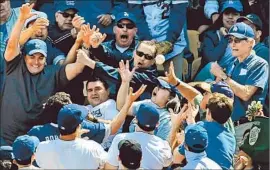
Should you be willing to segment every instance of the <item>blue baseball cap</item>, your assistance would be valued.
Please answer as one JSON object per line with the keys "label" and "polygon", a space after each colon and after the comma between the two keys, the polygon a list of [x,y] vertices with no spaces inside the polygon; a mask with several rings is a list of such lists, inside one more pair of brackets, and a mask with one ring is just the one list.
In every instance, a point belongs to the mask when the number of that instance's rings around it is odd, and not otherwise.
{"label": "blue baseball cap", "polygon": [[117,14],[116,17],[116,21],[115,19],[116,23],[123,19],[127,19],[134,23],[135,25],[136,23],[136,18],[132,13],[126,12],[121,12]]}
{"label": "blue baseball cap", "polygon": [[261,30],[262,30],[263,24],[262,25],[262,20],[255,14],[249,14],[246,16],[242,16],[237,19],[237,22],[244,22],[242,21],[247,20],[252,23],[256,26]]}
{"label": "blue baseball cap", "polygon": [[243,6],[241,2],[239,1],[227,1],[223,3],[221,8],[221,12],[224,12],[225,10],[230,8],[235,10],[235,11],[239,12],[239,13],[243,11]]}
{"label": "blue baseball cap", "polygon": [[188,125],[185,129],[185,144],[191,148],[195,151],[203,151],[207,148],[208,144],[208,135],[206,129],[205,130],[202,126],[195,124],[190,124],[192,125]]}
{"label": "blue baseball cap", "polygon": [[13,143],[12,148],[13,146],[13,154],[15,159],[21,161],[25,161],[30,159],[33,154],[34,154],[39,143],[40,142],[38,138],[34,136],[25,135],[17,137]]}
{"label": "blue baseball cap", "polygon": [[36,14],[26,20],[25,23],[25,27],[27,28],[29,24],[39,18],[44,18],[48,19],[47,14],[43,12],[37,11],[35,11],[31,13]]}
{"label": "blue baseball cap", "polygon": [[56,11],[61,11],[63,12],[69,9],[73,9],[76,12],[80,11],[78,10],[79,6],[78,7],[78,2],[75,1],[77,0],[57,0],[59,1],[54,1],[54,3]]}
{"label": "blue baseball cap", "polygon": [[41,53],[41,54],[45,56],[43,57],[47,57],[47,46],[45,42],[39,39],[31,39],[33,40],[29,40],[26,44],[24,49],[26,54],[28,55],[32,55],[36,53]]}
{"label": "blue baseball cap", "polygon": [[252,28],[248,25],[242,22],[238,23],[237,23],[232,26],[229,30],[228,35],[227,33],[226,37],[231,35],[233,36],[241,39],[246,38],[250,38],[254,39],[254,32]]}
{"label": "blue baseball cap", "polygon": [[83,106],[75,104],[70,104],[63,106],[61,110],[59,111],[57,119],[58,126],[59,130],[63,131],[69,134],[70,133],[74,131],[78,126],[80,124],[81,124],[84,119],[88,115],[89,111],[86,106]]}
{"label": "blue baseball cap", "polygon": [[234,94],[232,90],[229,85],[225,82],[221,81],[218,82],[211,85],[211,92],[214,93],[216,92],[219,93],[223,94],[228,97],[233,99],[234,98]]}
{"label": "blue baseball cap", "polygon": [[167,82],[160,78],[156,79],[158,80],[158,85],[161,86],[161,87],[166,89],[169,90],[169,91],[174,93],[178,95],[179,97],[180,95],[180,94],[177,88],[171,85]]}
{"label": "blue baseball cap", "polygon": [[153,131],[156,127],[156,126],[159,121],[159,113],[157,109],[152,106],[144,103],[140,105],[138,110],[136,114],[136,118],[138,122],[139,123],[137,123],[140,128],[146,131]]}

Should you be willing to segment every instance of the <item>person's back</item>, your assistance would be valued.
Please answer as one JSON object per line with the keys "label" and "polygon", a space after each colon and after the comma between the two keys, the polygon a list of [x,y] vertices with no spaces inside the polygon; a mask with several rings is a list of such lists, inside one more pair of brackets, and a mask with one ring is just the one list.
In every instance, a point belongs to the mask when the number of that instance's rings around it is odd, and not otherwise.
{"label": "person's back", "polygon": [[236,147],[236,142],[235,138],[232,133],[228,131],[225,127],[220,124],[216,122],[199,122],[198,125],[200,125],[206,129],[208,134],[209,142],[209,147],[206,148],[206,152],[208,157],[218,163],[222,168],[226,167],[230,167],[231,163],[232,165],[233,155],[234,154]]}
{"label": "person's back", "polygon": [[117,155],[119,151],[117,147],[118,143],[123,139],[130,140],[135,140],[141,145],[142,149],[142,153],[143,155],[141,163],[141,167],[145,169],[161,169],[164,167],[169,166],[172,160],[171,153],[171,149],[167,141],[165,141],[158,137],[157,136],[142,132],[135,132],[133,133],[124,133],[116,135],[114,139],[110,149],[108,153],[108,161],[110,164],[117,165],[119,164],[118,161],[117,157],[113,157],[116,153]]}
{"label": "person's back", "polygon": [[98,161],[94,161],[92,160],[103,159],[107,154],[101,155],[100,154],[103,149],[99,144],[93,141],[76,138],[75,140],[69,141],[65,141],[60,139],[49,141],[41,142],[37,149],[36,155],[37,159],[36,160],[38,165],[43,168],[50,169],[97,169],[100,165]]}

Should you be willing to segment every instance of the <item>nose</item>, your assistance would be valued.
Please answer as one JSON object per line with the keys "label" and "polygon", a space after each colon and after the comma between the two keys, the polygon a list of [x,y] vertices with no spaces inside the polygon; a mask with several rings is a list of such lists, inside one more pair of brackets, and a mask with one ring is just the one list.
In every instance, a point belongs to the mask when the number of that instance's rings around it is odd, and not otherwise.
{"label": "nose", "polygon": [[232,19],[234,15],[231,13],[228,15],[228,18]]}
{"label": "nose", "polygon": [[126,33],[127,29],[126,24],[123,29],[123,31],[125,31]]}

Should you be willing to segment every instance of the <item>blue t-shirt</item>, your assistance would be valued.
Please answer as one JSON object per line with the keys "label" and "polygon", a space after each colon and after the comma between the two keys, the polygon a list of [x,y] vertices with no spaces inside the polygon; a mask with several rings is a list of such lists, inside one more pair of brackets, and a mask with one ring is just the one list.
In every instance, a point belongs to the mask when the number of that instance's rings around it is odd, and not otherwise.
{"label": "blue t-shirt", "polygon": [[[205,151],[206,151],[207,156],[218,164],[224,169],[228,169],[232,166],[233,160],[233,156],[235,152],[236,146],[236,140],[233,134],[227,130],[224,126],[216,122],[211,122],[201,121],[196,124],[199,125],[206,129],[208,134],[208,146]],[[184,148],[182,144],[179,148],[179,150],[180,154],[184,155]]]}
{"label": "blue t-shirt", "polygon": [[258,89],[252,97],[247,101],[245,101],[236,96],[234,98],[234,103],[232,116],[232,120],[235,121],[239,120],[242,116],[245,116],[248,105],[253,101],[261,101],[261,103],[264,103],[266,97],[268,85],[269,67],[267,62],[263,59],[253,54],[248,57],[242,62],[240,64],[238,60],[235,61],[231,71],[228,72],[228,75],[231,75],[231,78],[238,83],[242,85],[247,85],[254,86],[258,87]]}
{"label": "blue t-shirt", "polygon": [[[31,136],[35,136],[39,138],[40,141],[55,140],[59,138],[60,134],[60,133],[58,129],[58,125],[53,123],[47,123],[49,124],[35,126],[31,129],[30,130],[27,134]],[[83,121],[82,124],[82,128],[87,129],[90,131],[87,133],[82,135],[82,138],[87,137],[92,140],[97,141],[95,142],[101,143],[103,140],[105,136],[105,128],[104,124],[100,123],[94,123],[87,121]]]}

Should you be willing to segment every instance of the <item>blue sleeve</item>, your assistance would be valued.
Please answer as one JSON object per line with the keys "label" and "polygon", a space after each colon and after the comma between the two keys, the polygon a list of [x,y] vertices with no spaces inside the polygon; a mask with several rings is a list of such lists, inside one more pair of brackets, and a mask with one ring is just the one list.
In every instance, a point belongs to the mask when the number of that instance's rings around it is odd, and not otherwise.
{"label": "blue sleeve", "polygon": [[206,32],[206,34],[203,40],[202,47],[202,57],[203,57],[205,61],[210,62],[216,61],[220,60],[225,53],[226,49],[228,45],[228,39],[223,37],[221,39],[216,46],[214,43],[215,40],[212,39],[215,37],[210,37]]}
{"label": "blue sleeve", "polygon": [[82,123],[82,128],[90,130],[89,131],[89,132],[85,134],[82,135],[82,138],[87,137],[91,140],[93,140],[98,143],[102,143],[103,140],[105,136],[105,127],[103,123],[95,123],[88,121],[84,120]]}
{"label": "blue sleeve", "polygon": [[181,155],[185,156],[185,149],[183,144],[178,146],[178,151]]}
{"label": "blue sleeve", "polygon": [[127,6],[127,3],[126,5],[125,0],[113,0],[113,7],[111,11],[109,12],[115,16],[120,12],[123,12],[124,10]]}
{"label": "blue sleeve", "polygon": [[39,128],[36,126],[35,126],[31,128],[27,133],[29,136],[38,136],[39,132]]}
{"label": "blue sleeve", "polygon": [[218,0],[206,0],[204,8],[204,13],[206,17],[206,18],[211,19],[212,14],[215,13],[219,13],[219,5]]}
{"label": "blue sleeve", "polygon": [[136,18],[136,23],[138,30],[137,34],[140,41],[141,40],[151,40],[153,39],[150,33],[150,31],[148,25],[146,21],[146,18],[143,10],[143,6],[142,4],[138,4],[134,3],[134,4],[130,2],[128,5],[128,11],[132,13]]}
{"label": "blue sleeve", "polygon": [[247,81],[246,80],[245,85],[249,85],[258,87],[262,89],[263,90],[268,82],[269,70],[268,64],[265,62],[256,62],[259,64],[257,64],[250,70],[249,71],[250,73],[248,74]]}
{"label": "blue sleeve", "polygon": [[173,43],[177,40],[181,33],[184,25],[186,22],[186,14],[188,3],[182,3],[178,4],[172,4],[172,6],[169,18],[169,28],[167,34],[167,41]]}

